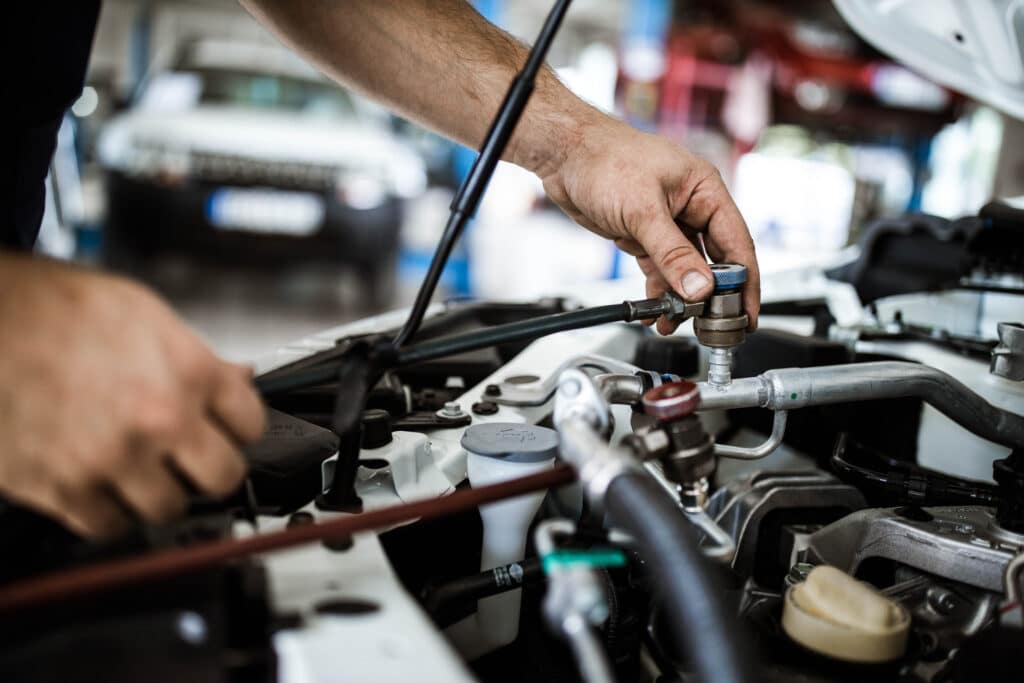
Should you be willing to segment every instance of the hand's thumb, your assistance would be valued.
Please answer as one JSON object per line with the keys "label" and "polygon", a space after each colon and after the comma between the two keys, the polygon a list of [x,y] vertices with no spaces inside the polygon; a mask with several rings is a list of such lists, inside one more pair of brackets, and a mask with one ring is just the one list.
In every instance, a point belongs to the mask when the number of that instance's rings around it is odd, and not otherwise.
{"label": "hand's thumb", "polygon": [[642,230],[640,241],[645,250],[651,257],[662,276],[686,301],[701,301],[711,294],[713,287],[713,276],[704,256],[694,243],[692,243],[666,212]]}

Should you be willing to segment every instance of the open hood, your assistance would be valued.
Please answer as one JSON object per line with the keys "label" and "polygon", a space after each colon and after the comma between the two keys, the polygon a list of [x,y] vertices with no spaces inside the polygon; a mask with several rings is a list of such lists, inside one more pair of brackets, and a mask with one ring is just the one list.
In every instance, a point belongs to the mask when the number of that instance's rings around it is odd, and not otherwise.
{"label": "open hood", "polygon": [[840,14],[861,37],[878,49],[925,76],[1020,119],[1024,119],[1024,0],[832,0]]}

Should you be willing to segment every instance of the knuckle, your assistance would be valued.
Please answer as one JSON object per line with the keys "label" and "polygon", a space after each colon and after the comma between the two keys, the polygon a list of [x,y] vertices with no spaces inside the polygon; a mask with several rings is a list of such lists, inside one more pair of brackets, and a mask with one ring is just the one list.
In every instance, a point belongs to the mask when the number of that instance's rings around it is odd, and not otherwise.
{"label": "knuckle", "polygon": [[686,243],[680,243],[667,248],[660,253],[658,259],[662,267],[667,270],[676,270],[686,268],[696,255],[695,249],[690,245]]}
{"label": "knuckle", "polygon": [[208,483],[207,489],[212,495],[220,497],[228,495],[234,492],[245,477],[246,469],[244,461],[237,451],[217,455],[218,467]]}
{"label": "knuckle", "polygon": [[194,345],[184,351],[179,361],[178,371],[185,382],[190,386],[199,386],[208,383],[215,374],[217,367],[216,361],[206,349],[199,345]]}
{"label": "knuckle", "polygon": [[180,401],[168,394],[163,395],[157,394],[141,402],[135,408],[134,420],[136,429],[146,439],[156,439],[160,440],[174,437],[179,434],[184,423],[184,410]]}
{"label": "knuckle", "polygon": [[94,448],[79,453],[73,460],[78,466],[59,469],[55,472],[55,482],[66,491],[74,490],[105,481],[118,470],[125,453],[122,449],[108,448]]}
{"label": "knuckle", "polygon": [[109,538],[115,536],[125,529],[128,523],[128,519],[111,505],[104,505],[93,513],[89,514],[85,521],[94,536],[101,538]]}
{"label": "knuckle", "polygon": [[623,210],[623,219],[628,230],[635,236],[640,237],[655,222],[664,209],[656,203],[652,201],[639,201],[631,204]]}
{"label": "knuckle", "polygon": [[708,180],[712,181],[721,180],[722,178],[720,171],[716,166],[703,157],[695,157],[694,169],[698,179],[704,181]]}
{"label": "knuckle", "polygon": [[158,523],[168,522],[179,517],[185,512],[187,505],[187,500],[184,495],[179,492],[172,492],[168,491],[157,497],[154,501],[149,515],[151,520]]}

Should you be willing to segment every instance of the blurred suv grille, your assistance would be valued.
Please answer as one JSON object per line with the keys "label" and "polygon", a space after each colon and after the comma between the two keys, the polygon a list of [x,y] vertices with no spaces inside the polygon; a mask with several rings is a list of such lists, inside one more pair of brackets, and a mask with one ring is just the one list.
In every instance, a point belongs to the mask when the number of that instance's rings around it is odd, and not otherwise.
{"label": "blurred suv grille", "polygon": [[320,192],[333,190],[340,168],[332,165],[295,162],[276,162],[257,160],[240,156],[199,152],[191,152],[190,167],[192,176],[202,182],[229,185],[259,185]]}

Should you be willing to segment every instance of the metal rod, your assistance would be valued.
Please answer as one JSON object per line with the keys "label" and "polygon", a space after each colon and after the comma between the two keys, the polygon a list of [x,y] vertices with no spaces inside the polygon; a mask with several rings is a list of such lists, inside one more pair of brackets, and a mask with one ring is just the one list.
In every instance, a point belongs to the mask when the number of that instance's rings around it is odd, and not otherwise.
{"label": "metal rod", "polygon": [[448,496],[392,506],[364,513],[238,539],[231,538],[179,548],[167,549],[146,554],[47,574],[0,587],[0,613],[27,609],[136,584],[161,580],[206,568],[231,560],[319,541],[344,537],[360,532],[418,519],[433,519],[473,508],[483,504],[563,485],[573,481],[575,477],[572,468],[562,465],[553,469],[507,482],[458,491]]}
{"label": "metal rod", "polygon": [[412,307],[407,321],[394,339],[394,345],[397,349],[409,342],[419,329],[444,267],[454,246],[477,209],[481,198],[534,89],[534,82],[561,22],[570,4],[570,0],[557,0],[547,18],[522,70],[513,80],[481,146],[480,152],[453,201],[450,215],[440,242]]}

